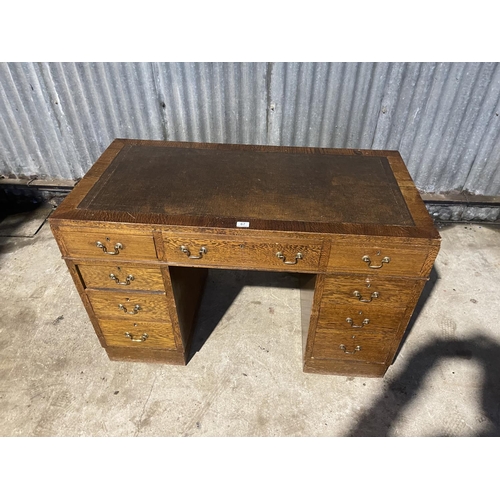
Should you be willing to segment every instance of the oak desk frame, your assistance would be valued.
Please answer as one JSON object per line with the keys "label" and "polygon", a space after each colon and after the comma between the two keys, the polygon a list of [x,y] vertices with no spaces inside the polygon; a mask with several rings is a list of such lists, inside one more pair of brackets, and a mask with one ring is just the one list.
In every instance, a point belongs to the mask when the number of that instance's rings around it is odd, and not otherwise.
{"label": "oak desk frame", "polygon": [[[440,238],[399,153],[394,151],[283,147],[151,141],[116,139],[49,218],[51,228],[100,342],[111,360],[186,364],[189,358],[193,328],[208,268],[263,270],[300,273],[304,372],[371,377],[382,377],[392,362],[439,250]],[[224,189],[217,201],[222,216],[215,217],[208,206],[200,213],[176,211],[176,206],[161,210],[161,192],[152,190],[151,201],[142,200],[142,209],[124,207],[125,191],[135,189],[130,183],[114,191],[103,179],[119,175],[118,159],[147,153],[161,163],[162,154],[182,156],[183,147],[187,155],[201,161],[232,156],[245,162],[247,158],[265,158],[260,153],[273,154],[283,171],[287,161],[300,162],[300,158],[312,165],[337,158],[340,164],[362,166],[378,159],[381,173],[392,178],[379,184],[395,190],[390,197],[381,196],[389,209],[369,211],[363,201],[363,186],[359,185],[360,199],[343,202],[349,221],[335,219],[335,207],[326,206],[326,215],[319,214],[313,202],[300,205],[311,220],[290,220],[290,206],[274,210],[275,218],[254,217],[265,209],[252,203],[251,193],[246,195],[242,213],[234,213],[238,203],[224,198]],[[356,177],[344,165],[343,176],[347,193],[356,193]],[[366,197],[375,196],[374,186],[365,181]],[[137,184],[140,190],[141,165],[137,164]],[[243,220],[249,227],[236,227]],[[181,203],[178,193],[169,193]],[[371,221],[378,216],[382,222]]]}

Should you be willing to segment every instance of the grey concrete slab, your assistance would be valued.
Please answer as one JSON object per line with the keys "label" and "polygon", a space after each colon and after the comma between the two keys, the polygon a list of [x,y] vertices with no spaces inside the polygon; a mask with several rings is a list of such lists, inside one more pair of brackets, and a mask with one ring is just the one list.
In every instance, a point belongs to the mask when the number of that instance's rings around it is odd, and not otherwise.
{"label": "grey concrete slab", "polygon": [[2,306],[0,329],[0,436],[348,436],[352,435],[405,436],[461,436],[500,435],[500,341],[498,287],[500,279],[500,231],[494,227],[454,225],[441,228],[442,248],[412,326],[396,360],[383,380],[307,374],[302,373],[298,282],[294,274],[219,271],[210,272],[197,331],[197,350],[187,367],[110,362],[98,342],[47,224],[32,238],[0,238],[0,302]]}

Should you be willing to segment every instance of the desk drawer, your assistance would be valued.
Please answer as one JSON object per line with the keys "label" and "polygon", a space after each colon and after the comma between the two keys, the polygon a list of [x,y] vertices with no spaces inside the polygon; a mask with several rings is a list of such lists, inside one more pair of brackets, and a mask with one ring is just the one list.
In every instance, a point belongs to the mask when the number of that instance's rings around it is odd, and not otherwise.
{"label": "desk drawer", "polygon": [[99,324],[107,345],[113,347],[153,348],[169,349],[174,350],[176,347],[171,325],[169,322],[162,323],[154,322],[146,322],[130,320],[100,320]]}
{"label": "desk drawer", "polygon": [[196,237],[181,237],[177,235],[173,236],[164,234],[164,244],[166,257],[169,264],[189,265],[207,267],[237,267],[249,269],[265,269],[289,271],[305,271],[316,272],[319,267],[322,243],[296,242],[276,243],[227,239]]}
{"label": "desk drawer", "polygon": [[99,258],[105,258],[111,260],[156,260],[157,258],[154,242],[152,235],[146,234],[130,234],[113,230],[99,230],[97,231],[85,229],[80,231],[71,231],[67,230],[61,231],[61,236],[69,256],[77,256]]}
{"label": "desk drawer", "polygon": [[346,361],[359,361],[381,363],[385,363],[392,349],[394,339],[394,335],[383,335],[365,332],[353,334],[337,331],[329,331],[319,330],[316,332],[313,349],[313,357],[320,359],[336,359]]}
{"label": "desk drawer", "polygon": [[88,290],[87,293],[93,310],[98,319],[130,319],[144,321],[170,321],[166,301],[164,294],[142,293],[133,292],[131,293],[106,292]]}
{"label": "desk drawer", "polygon": [[374,246],[360,242],[360,244],[350,246],[333,244],[331,247],[328,265],[328,270],[336,272],[346,272],[361,273],[372,272],[376,275],[419,276],[422,274],[424,264],[427,258],[429,250],[427,247],[419,247],[411,246],[405,247],[383,246]]}
{"label": "desk drawer", "polygon": [[406,307],[406,304],[412,299],[423,284],[422,280],[414,280],[395,278],[386,278],[382,276],[364,275],[334,275],[325,277],[325,280],[322,299],[333,302],[368,307],[380,305],[385,305],[393,307]]}
{"label": "desk drawer", "polygon": [[77,266],[83,278],[86,288],[102,288],[107,289],[157,291],[164,291],[164,286],[161,271],[159,267],[155,268],[144,268],[125,265],[116,266],[111,263],[107,264],[91,264],[81,264]]}
{"label": "desk drawer", "polygon": [[338,330],[344,332],[351,332],[355,334],[361,331],[382,331],[393,332],[397,330],[407,308],[392,308],[381,306],[357,305],[349,306],[338,304],[324,302],[321,304],[317,328]]}

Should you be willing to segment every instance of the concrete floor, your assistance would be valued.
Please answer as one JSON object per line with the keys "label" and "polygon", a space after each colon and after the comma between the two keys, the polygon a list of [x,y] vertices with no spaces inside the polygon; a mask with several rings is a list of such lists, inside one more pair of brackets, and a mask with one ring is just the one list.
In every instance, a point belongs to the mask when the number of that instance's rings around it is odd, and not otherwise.
{"label": "concrete floor", "polygon": [[99,344],[46,222],[34,238],[0,237],[0,301],[2,308],[0,331],[0,436],[439,436],[500,436],[500,318],[499,295],[500,271],[500,230],[493,227],[457,224],[439,228],[443,239],[436,265],[400,353],[384,380],[307,374],[302,373],[298,282],[293,274],[219,271],[210,273],[197,332],[199,350],[186,367],[110,362]]}

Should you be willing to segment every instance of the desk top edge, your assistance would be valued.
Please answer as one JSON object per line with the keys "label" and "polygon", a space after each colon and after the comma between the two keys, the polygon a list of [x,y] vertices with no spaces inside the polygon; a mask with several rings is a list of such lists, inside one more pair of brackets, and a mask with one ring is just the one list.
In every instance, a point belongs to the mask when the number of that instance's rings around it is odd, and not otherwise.
{"label": "desk top edge", "polygon": [[[50,217],[51,221],[56,223],[73,220],[122,223],[133,222],[133,219],[121,218],[119,214],[116,220],[102,217],[103,213],[96,213],[93,219],[89,214],[83,215],[87,211],[78,209],[78,206],[123,148],[127,146],[137,146],[183,148],[193,148],[219,150],[295,153],[310,154],[359,156],[372,157],[385,157],[398,180],[404,199],[415,222],[415,228],[408,227],[405,236],[419,238],[440,239],[439,235],[424,205],[399,152],[395,150],[379,150],[285,146],[257,145],[221,143],[202,143],[183,141],[157,141],[134,139],[115,139],[103,153],[86,174]],[[368,234],[358,232],[361,228],[351,224],[340,224],[345,227],[334,227],[334,234]],[[401,236],[401,230],[399,226],[383,225],[383,230],[376,233],[390,236]],[[169,225],[168,221],[150,221],[154,224]]]}
{"label": "desk top edge", "polygon": [[356,148],[334,148],[316,147],[294,146],[261,145],[257,144],[217,143],[182,141],[163,141],[155,140],[125,139],[117,138],[111,143],[109,147],[117,146],[121,148],[128,145],[139,146],[169,147],[176,148],[189,148],[229,150],[242,150],[264,152],[276,152],[291,153],[314,154],[351,155],[380,156],[396,157],[401,158],[399,151],[395,150],[362,149]]}

